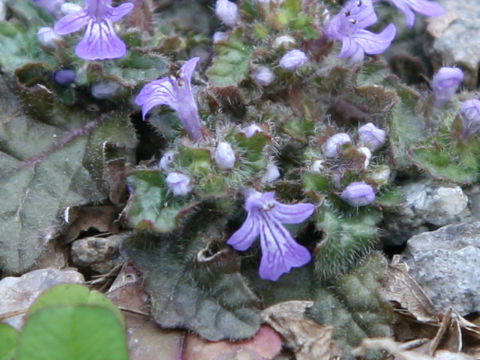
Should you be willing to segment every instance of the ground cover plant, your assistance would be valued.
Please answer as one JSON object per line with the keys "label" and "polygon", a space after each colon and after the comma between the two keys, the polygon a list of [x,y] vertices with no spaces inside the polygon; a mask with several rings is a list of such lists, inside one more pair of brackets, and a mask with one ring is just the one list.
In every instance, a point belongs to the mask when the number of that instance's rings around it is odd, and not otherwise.
{"label": "ground cover plant", "polygon": [[[154,321],[158,327],[197,339],[203,352],[214,343],[227,346],[204,356],[178,343],[158,358],[235,359],[243,350],[252,359],[294,358],[302,359],[414,357],[430,359],[439,354],[466,356],[477,348],[479,329],[453,310],[440,314],[401,264],[390,259],[406,242],[392,237],[386,229],[407,201],[400,188],[403,181],[424,178],[469,189],[478,184],[480,165],[480,104],[471,77],[459,63],[438,63],[422,51],[399,57],[394,44],[433,40],[434,35],[425,31],[425,19],[447,18],[451,11],[439,1],[417,0],[197,0],[137,0],[123,1],[3,0],[0,27],[0,99],[3,111],[0,115],[0,269],[3,277],[23,274],[34,269],[72,266],[75,240],[91,237],[121,236],[120,249],[111,267],[81,267],[90,287],[61,284],[46,291],[22,312],[28,314],[19,329],[0,323],[0,359],[128,359],[143,359],[125,335],[133,326],[126,313]],[[136,277],[128,289],[142,300],[137,307],[124,305],[126,295],[108,289],[118,272]],[[409,348],[400,343],[426,337],[423,343]],[[413,318],[423,330],[404,330]],[[19,314],[0,312],[0,321]],[[422,344],[429,352],[414,352]]]}

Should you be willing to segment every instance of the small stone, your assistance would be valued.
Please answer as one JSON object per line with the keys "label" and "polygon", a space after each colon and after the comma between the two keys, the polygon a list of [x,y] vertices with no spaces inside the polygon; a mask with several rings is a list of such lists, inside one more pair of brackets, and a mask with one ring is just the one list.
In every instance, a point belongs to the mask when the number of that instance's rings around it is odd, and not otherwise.
{"label": "small stone", "polygon": [[71,254],[72,264],[80,268],[88,268],[88,269],[101,274],[106,273],[123,261],[119,253],[119,247],[124,237],[123,235],[114,235],[107,237],[90,237],[74,241],[71,247]]}
{"label": "small stone", "polygon": [[480,222],[449,225],[432,232],[426,232],[412,237],[408,241],[406,250],[403,255],[403,259],[409,267],[409,273],[420,285],[430,298],[438,312],[445,313],[451,306],[462,315],[480,311],[480,262]]}
{"label": "small stone", "polygon": [[[40,294],[53,286],[64,283],[71,283],[84,284],[84,276],[75,270],[62,270],[51,268],[45,268],[32,271],[25,274],[20,277],[5,277],[0,282],[0,314],[5,314],[27,309],[29,308]],[[19,330],[22,327],[25,314],[14,316],[3,320],[5,323]]]}

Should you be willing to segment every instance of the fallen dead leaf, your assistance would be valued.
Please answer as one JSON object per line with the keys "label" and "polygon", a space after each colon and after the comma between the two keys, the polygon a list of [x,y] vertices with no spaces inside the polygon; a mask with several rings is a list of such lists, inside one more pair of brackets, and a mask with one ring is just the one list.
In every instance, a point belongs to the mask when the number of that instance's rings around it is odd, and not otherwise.
{"label": "fallen dead leaf", "polygon": [[329,325],[321,325],[304,317],[305,310],[312,306],[314,302],[308,301],[286,301],[272,306],[262,311],[262,319],[282,335],[286,342],[286,346],[290,348],[294,351],[297,360],[327,360],[340,357],[340,351],[335,345],[332,339],[333,326]]}

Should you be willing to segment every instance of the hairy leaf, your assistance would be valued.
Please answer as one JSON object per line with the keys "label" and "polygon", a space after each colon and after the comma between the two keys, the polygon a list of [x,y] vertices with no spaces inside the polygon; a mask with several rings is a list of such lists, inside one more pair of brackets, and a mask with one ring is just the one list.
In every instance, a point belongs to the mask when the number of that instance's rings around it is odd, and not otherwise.
{"label": "hairy leaf", "polygon": [[48,91],[40,87],[22,88],[22,97],[25,107],[13,93],[5,78],[0,78],[0,102],[2,109],[0,116],[0,184],[3,194],[0,206],[0,227],[2,231],[0,238],[0,267],[7,272],[21,272],[33,266],[40,255],[45,245],[59,229],[60,222],[58,217],[66,207],[101,201],[109,195],[103,180],[102,144],[106,141],[124,146],[131,149],[135,146],[135,136],[127,117],[121,113],[115,112],[101,114],[88,112],[78,107],[65,107],[53,98],[45,98],[50,106],[45,107],[41,104],[36,104],[34,99],[42,96]]}
{"label": "hairy leaf", "polygon": [[[235,254],[230,249],[223,249],[211,255],[206,248],[211,241],[222,237],[223,217],[205,210],[193,217],[193,222],[188,223],[188,232],[175,236],[156,238],[145,234],[134,237],[128,246],[127,253],[132,262],[143,272],[146,290],[151,294],[153,317],[163,327],[170,328],[183,327],[195,332],[206,339],[214,341],[224,339],[242,339],[251,337],[258,331],[260,324],[259,312],[255,305],[256,299],[238,272],[238,266]],[[209,213],[209,221],[204,220]]]}

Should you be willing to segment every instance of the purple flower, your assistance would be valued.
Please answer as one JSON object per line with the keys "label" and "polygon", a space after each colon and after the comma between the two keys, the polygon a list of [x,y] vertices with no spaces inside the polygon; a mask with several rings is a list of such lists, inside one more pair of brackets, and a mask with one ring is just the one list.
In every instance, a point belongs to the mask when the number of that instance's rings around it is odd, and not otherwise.
{"label": "purple flower", "polygon": [[372,186],[364,182],[355,182],[348,185],[344,190],[340,196],[342,199],[350,205],[356,207],[368,205],[375,201],[375,192]]}
{"label": "purple flower", "polygon": [[381,33],[376,34],[364,29],[374,24],[377,22],[377,16],[373,7],[372,0],[349,0],[339,14],[333,17],[331,21],[326,24],[324,28],[324,36],[329,39],[342,41],[342,48],[338,56],[341,58],[346,58],[350,57],[353,64],[362,61],[365,54],[379,54],[386,50],[390,45],[396,34],[396,29],[393,24],[389,24]]}
{"label": "purple flower", "polygon": [[334,135],[327,140],[323,146],[323,151],[325,156],[327,157],[331,157],[332,158],[338,156],[339,149],[344,145],[348,143],[351,143],[351,139],[349,135],[345,133],[339,133]]}
{"label": "purple flower", "polygon": [[228,0],[217,0],[215,10],[216,15],[226,26],[233,27],[237,24],[239,15],[238,6],[234,3]]}
{"label": "purple flower", "polygon": [[480,101],[476,99],[471,99],[462,103],[460,110],[460,114],[462,122],[463,128],[462,134],[463,138],[468,140],[471,136],[475,134],[480,128]]}
{"label": "purple flower", "polygon": [[176,111],[181,122],[192,140],[198,140],[202,138],[202,126],[194,96],[191,81],[195,68],[200,58],[196,57],[187,61],[180,69],[178,78],[166,77],[149,83],[145,85],[135,99],[135,103],[142,107],[143,119],[146,115],[153,107],[160,105],[167,105]]}
{"label": "purple flower", "polygon": [[113,23],[119,20],[130,12],[135,6],[131,3],[127,2],[117,7],[111,7],[111,0],[85,0],[85,8],[78,12],[67,15],[57,21],[54,28],[56,33],[60,35],[66,35],[78,31],[86,26],[86,30],[82,39],[77,45],[75,49],[76,56],[86,60],[109,59],[119,58],[126,54],[126,44],[117,36],[113,27]]}
{"label": "purple flower", "polygon": [[359,141],[360,145],[368,147],[372,152],[383,146],[386,140],[386,132],[383,130],[377,127],[371,122],[360,127],[358,131],[359,137]]}
{"label": "purple flower", "polygon": [[[430,17],[445,15],[446,11],[441,5],[436,3],[432,1],[424,0],[388,0],[396,6],[400,10],[405,14],[407,21],[407,27],[413,27],[415,20],[415,15],[412,9],[417,12],[426,16],[432,16]],[[375,0],[380,1],[382,0]]]}
{"label": "purple flower", "polygon": [[299,68],[305,64],[308,60],[308,58],[304,52],[301,50],[295,49],[289,51],[281,58],[279,63],[280,67],[284,69],[289,71],[293,71]]}
{"label": "purple flower", "polygon": [[181,173],[175,172],[171,172],[166,178],[166,182],[169,188],[173,193],[174,195],[179,196],[183,196],[189,193],[192,189],[191,185],[191,181],[188,176]]}
{"label": "purple flower", "polygon": [[296,243],[290,232],[281,224],[296,224],[304,221],[311,216],[315,209],[314,205],[309,203],[302,203],[291,205],[282,204],[274,200],[274,192],[261,193],[252,189],[246,196],[245,209],[248,213],[246,220],[240,228],[228,239],[227,243],[239,251],[244,251],[249,248],[259,234],[262,252],[262,257],[259,272],[260,278],[276,281],[281,275],[290,271],[292,267],[299,267],[305,265],[312,259],[308,249]]}
{"label": "purple flower", "polygon": [[454,67],[441,67],[438,71],[433,77],[432,82],[432,86],[435,96],[435,106],[441,106],[450,100],[457,90],[460,84],[463,80],[464,75],[461,69]]}

